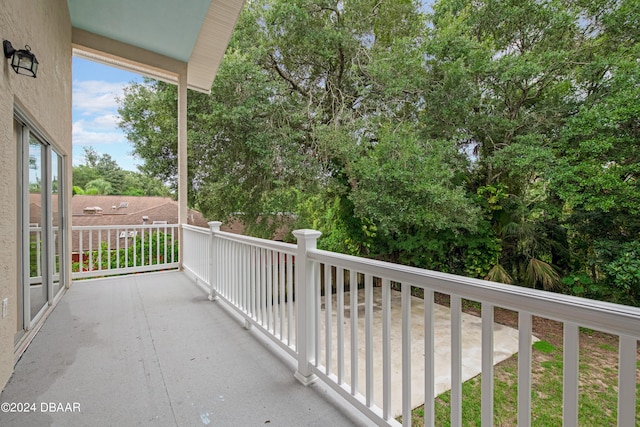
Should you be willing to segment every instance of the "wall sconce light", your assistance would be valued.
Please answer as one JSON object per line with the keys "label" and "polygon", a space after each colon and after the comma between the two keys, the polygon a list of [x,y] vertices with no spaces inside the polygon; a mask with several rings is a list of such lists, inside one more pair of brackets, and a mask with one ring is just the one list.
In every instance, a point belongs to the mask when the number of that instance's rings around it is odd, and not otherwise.
{"label": "wall sconce light", "polygon": [[34,54],[31,53],[30,47],[26,44],[25,49],[16,50],[8,40],[4,40],[3,43],[4,54],[6,58],[11,58],[11,66],[17,74],[26,75],[35,78],[37,73],[38,66],[38,62]]}

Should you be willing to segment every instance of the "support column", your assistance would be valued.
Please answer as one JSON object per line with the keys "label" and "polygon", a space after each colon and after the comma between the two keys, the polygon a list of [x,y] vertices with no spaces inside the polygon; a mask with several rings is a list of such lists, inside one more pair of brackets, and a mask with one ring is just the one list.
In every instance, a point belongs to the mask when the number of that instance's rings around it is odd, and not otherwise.
{"label": "support column", "polygon": [[188,219],[187,200],[188,200],[187,161],[188,152],[187,147],[187,72],[186,65],[184,71],[178,75],[178,115],[177,119],[178,125],[178,130],[177,134],[178,138],[177,144],[178,164],[178,224],[180,225],[179,248],[179,261],[180,269],[182,269],[184,248],[183,243],[183,236],[182,225],[188,223]]}
{"label": "support column", "polygon": [[317,326],[314,321],[315,291],[315,264],[307,259],[307,250],[317,248],[317,240],[322,233],[317,230],[293,230],[294,235],[297,239],[297,252],[295,262],[295,292],[297,331],[296,343],[298,360],[298,367],[294,377],[306,386],[314,383],[317,379],[312,370],[312,359],[315,353],[315,335]]}

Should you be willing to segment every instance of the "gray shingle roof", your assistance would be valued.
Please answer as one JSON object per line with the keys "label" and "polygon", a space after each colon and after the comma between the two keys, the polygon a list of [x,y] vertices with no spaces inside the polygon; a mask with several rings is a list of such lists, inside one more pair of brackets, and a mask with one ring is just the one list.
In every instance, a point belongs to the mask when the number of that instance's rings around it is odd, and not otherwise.
{"label": "gray shingle roof", "polygon": [[[170,198],[166,197],[124,196],[82,195],[73,195],[72,200],[72,224],[76,226],[95,225],[143,225],[143,216],[148,217],[147,224],[151,224],[155,221],[165,221],[169,224],[176,224],[178,220],[178,203]],[[207,221],[200,212],[193,210],[188,210],[187,224],[208,228]],[[102,214],[85,214],[84,209],[98,207],[102,209]]]}

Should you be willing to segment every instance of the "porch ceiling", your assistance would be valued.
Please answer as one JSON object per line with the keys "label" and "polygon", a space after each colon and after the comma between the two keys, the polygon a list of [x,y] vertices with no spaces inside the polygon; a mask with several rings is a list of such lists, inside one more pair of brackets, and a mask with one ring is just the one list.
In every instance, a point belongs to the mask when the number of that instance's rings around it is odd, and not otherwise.
{"label": "porch ceiling", "polygon": [[67,0],[73,28],[74,54],[163,80],[177,83],[177,75],[186,72],[188,88],[208,92],[216,74],[243,5],[244,0],[154,0]]}

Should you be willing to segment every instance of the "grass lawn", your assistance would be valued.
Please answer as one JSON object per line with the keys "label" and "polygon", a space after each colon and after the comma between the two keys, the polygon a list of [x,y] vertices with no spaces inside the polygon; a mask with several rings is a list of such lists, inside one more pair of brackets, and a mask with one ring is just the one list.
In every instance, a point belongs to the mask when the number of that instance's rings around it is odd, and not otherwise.
{"label": "grass lawn", "polygon": [[[618,338],[607,334],[582,328],[580,332],[579,403],[579,416],[578,425],[583,426],[615,426],[617,422]],[[533,334],[541,340],[534,344],[532,359],[532,426],[562,426],[562,377],[563,373],[562,324],[551,320],[533,317]],[[494,426],[517,426],[517,354],[494,367]],[[463,384],[463,426],[481,426],[481,378],[477,376]],[[436,426],[450,426],[450,393],[446,392],[436,398]],[[517,314],[506,310],[496,309],[495,321],[513,327],[517,327]],[[424,407],[414,408],[412,426],[422,426],[424,418]],[[637,364],[636,381],[637,409],[640,405],[640,362]],[[477,306],[466,304],[464,311],[479,315]],[[636,410],[636,425],[640,425],[640,410]]]}

